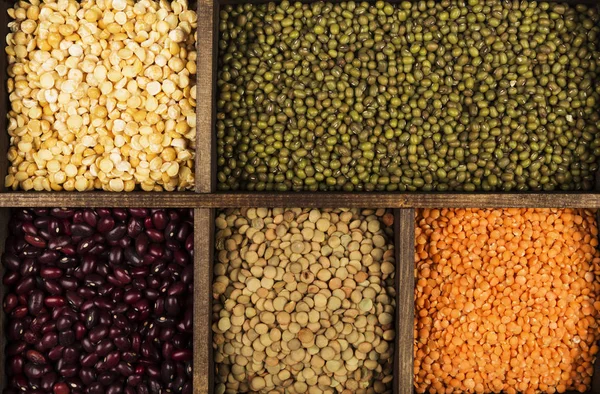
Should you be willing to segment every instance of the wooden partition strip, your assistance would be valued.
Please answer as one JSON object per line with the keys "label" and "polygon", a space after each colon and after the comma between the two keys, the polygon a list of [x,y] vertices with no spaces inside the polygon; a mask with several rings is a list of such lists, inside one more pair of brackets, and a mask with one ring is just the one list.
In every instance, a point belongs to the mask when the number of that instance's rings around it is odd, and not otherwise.
{"label": "wooden partition strip", "polygon": [[216,137],[213,126],[214,122],[216,99],[216,67],[217,55],[216,36],[218,5],[215,0],[198,0],[197,55],[197,85],[196,106],[197,119],[195,171],[195,191],[201,193],[210,193],[216,191]]}
{"label": "wooden partition strip", "polygon": [[143,206],[149,208],[214,208],[275,207],[337,208],[341,207],[356,208],[437,208],[441,207],[452,208],[577,208],[600,209],[600,193],[577,193],[573,192],[508,194],[502,193],[485,194],[429,193],[402,194],[396,193],[204,193],[182,192],[132,192],[128,193],[98,192],[12,192],[0,194],[0,207],[45,207],[66,206],[75,208],[80,207],[136,207]]}
{"label": "wooden partition strip", "polygon": [[395,369],[397,394],[413,394],[413,373],[414,311],[414,245],[415,223],[415,209],[394,209],[394,225],[396,257],[396,283],[397,287],[396,312],[397,331],[396,340],[396,367]]}
{"label": "wooden partition strip", "polygon": [[[3,392],[6,387],[5,370],[6,372],[5,366],[6,348],[7,344],[5,331],[6,325],[6,317],[4,313],[4,309],[0,307],[0,382],[0,392]],[[8,235],[8,224],[10,217],[10,209],[0,209],[0,257],[4,253],[7,235]],[[0,283],[0,299],[3,303],[5,295],[5,286]],[[4,278],[4,266],[0,263],[0,277]]]}
{"label": "wooden partition strip", "polygon": [[212,316],[212,293],[211,289],[214,245],[214,209],[194,209],[194,318],[194,339],[193,360],[194,364],[193,389],[193,394],[212,394],[214,390],[214,373],[211,324]]}

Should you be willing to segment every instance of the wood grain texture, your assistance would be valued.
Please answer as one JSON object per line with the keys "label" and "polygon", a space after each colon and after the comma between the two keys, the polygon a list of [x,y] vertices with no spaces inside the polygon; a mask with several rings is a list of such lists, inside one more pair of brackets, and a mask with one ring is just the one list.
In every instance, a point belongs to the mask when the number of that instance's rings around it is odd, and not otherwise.
{"label": "wood grain texture", "polygon": [[214,390],[214,372],[211,323],[212,319],[212,292],[211,288],[214,244],[214,209],[195,209],[194,214],[194,315],[194,345],[193,360],[194,364],[193,381],[193,394],[212,394]]}
{"label": "wood grain texture", "polygon": [[524,193],[520,194],[482,193],[461,194],[457,193],[417,193],[411,194],[389,193],[242,193],[144,192],[118,193],[108,192],[9,192],[0,194],[0,207],[116,207],[207,208],[264,207],[300,207],[337,208],[341,207],[372,208],[470,208],[562,208],[566,207],[600,209],[600,193]]}
{"label": "wood grain texture", "polygon": [[395,371],[397,394],[413,394],[413,376],[414,372],[413,363],[414,328],[414,287],[415,213],[415,209],[395,209],[394,214],[394,224],[396,259],[396,284],[397,288],[396,303],[396,326],[397,330],[396,343],[396,362]]}
{"label": "wood grain texture", "polygon": [[197,119],[195,177],[196,191],[200,193],[209,193],[216,190],[216,137],[214,125],[216,98],[217,29],[218,5],[214,0],[198,0],[198,12],[197,77],[197,93],[196,106]]}

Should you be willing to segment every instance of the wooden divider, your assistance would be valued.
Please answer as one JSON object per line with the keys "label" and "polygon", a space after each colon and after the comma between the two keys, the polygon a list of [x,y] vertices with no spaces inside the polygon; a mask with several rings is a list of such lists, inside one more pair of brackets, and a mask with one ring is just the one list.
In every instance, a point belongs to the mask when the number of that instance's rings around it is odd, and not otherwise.
{"label": "wooden divider", "polygon": [[214,242],[214,221],[215,213],[213,209],[194,209],[194,216],[194,305],[194,353],[193,394],[212,394],[214,390],[214,370],[212,340],[212,289]]}

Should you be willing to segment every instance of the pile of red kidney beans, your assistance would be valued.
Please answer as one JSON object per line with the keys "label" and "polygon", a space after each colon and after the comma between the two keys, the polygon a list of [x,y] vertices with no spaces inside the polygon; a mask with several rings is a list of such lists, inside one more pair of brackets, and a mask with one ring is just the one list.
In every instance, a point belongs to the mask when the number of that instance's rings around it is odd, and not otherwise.
{"label": "pile of red kidney beans", "polygon": [[192,393],[193,209],[55,209],[20,209],[12,211],[6,248],[2,260],[5,270],[4,279],[7,347],[5,351],[7,380],[5,393],[106,394]]}

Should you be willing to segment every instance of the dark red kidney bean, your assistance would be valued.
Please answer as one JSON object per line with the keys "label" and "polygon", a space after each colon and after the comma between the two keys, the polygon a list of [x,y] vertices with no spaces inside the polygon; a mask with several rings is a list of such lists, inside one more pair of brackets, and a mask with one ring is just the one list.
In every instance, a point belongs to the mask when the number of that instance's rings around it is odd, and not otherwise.
{"label": "dark red kidney bean", "polygon": [[154,313],[157,315],[163,315],[165,312],[165,298],[159,298],[155,300],[154,309]]}
{"label": "dark red kidney bean", "polygon": [[24,306],[19,306],[12,311],[11,316],[13,318],[17,319],[21,319],[28,315],[28,307]]}
{"label": "dark red kidney bean", "polygon": [[87,329],[85,327],[80,321],[77,321],[74,325],[73,327],[75,334],[76,341],[80,341],[84,338],[87,333]]}
{"label": "dark red kidney bean", "polygon": [[132,279],[127,270],[121,267],[114,267],[113,269],[113,273],[115,277],[121,284],[125,285],[130,283]]}
{"label": "dark red kidney bean", "polygon": [[54,372],[51,372],[47,373],[41,378],[40,383],[40,388],[46,392],[52,392],[53,387],[56,382],[58,378],[57,374]]}
{"label": "dark red kidney bean", "polygon": [[151,241],[156,243],[160,243],[164,242],[165,238],[164,237],[164,233],[158,229],[146,229],[145,233]]}
{"label": "dark red kidney bean", "polygon": [[36,235],[30,234],[26,234],[24,237],[25,241],[32,246],[36,247],[37,248],[45,248],[47,244],[45,240],[41,237]]}
{"label": "dark red kidney bean", "polygon": [[148,387],[145,383],[141,383],[141,384],[137,386],[137,394],[150,394],[149,388]]}
{"label": "dark red kidney bean", "polygon": [[75,335],[73,330],[66,330],[59,333],[59,343],[64,346],[68,346],[72,345],[75,341]]}
{"label": "dark red kidney bean", "polygon": [[[94,298],[98,295],[97,294],[95,290],[89,287],[82,287],[77,290],[77,294],[84,298],[88,301]],[[93,305],[93,300],[92,303]]]}
{"label": "dark red kidney bean", "polygon": [[23,335],[25,331],[25,325],[22,319],[17,319],[9,321],[7,332],[8,336],[8,338],[11,340],[19,341],[23,339]]}
{"label": "dark red kidney bean", "polygon": [[88,253],[96,256],[101,255],[107,250],[107,247],[105,245],[97,243],[95,246],[90,249]]}
{"label": "dark red kidney bean", "polygon": [[84,255],[90,251],[96,244],[96,241],[92,238],[94,237],[85,237],[78,243],[77,248],[77,254],[80,255]]}
{"label": "dark red kidney bean", "polygon": [[130,339],[124,336],[118,336],[113,339],[113,341],[116,347],[121,351],[128,351],[131,347],[131,343]]}
{"label": "dark red kidney bean", "polygon": [[137,254],[134,248],[130,246],[130,247],[125,248],[124,252],[124,256],[127,261],[131,264],[135,266],[140,266],[143,262],[142,258]]}
{"label": "dark red kidney bean", "polygon": [[130,270],[132,277],[136,279],[142,279],[148,276],[149,274],[149,267],[132,267]]}
{"label": "dark red kidney bean", "polygon": [[146,282],[147,282],[148,287],[155,289],[160,289],[161,283],[161,282],[160,278],[154,275],[150,275],[152,276],[148,277]]}
{"label": "dark red kidney bean", "polygon": [[41,332],[43,334],[56,331],[56,322],[51,320],[42,325]]}
{"label": "dark red kidney bean", "polygon": [[173,258],[175,262],[176,263],[182,266],[187,266],[185,265],[189,264],[190,258],[188,252],[183,250],[175,250]]}
{"label": "dark red kidney bean", "polygon": [[138,218],[131,217],[127,225],[127,235],[132,238],[134,238],[144,231],[144,226],[142,221]]}
{"label": "dark red kidney bean", "polygon": [[192,394],[192,385],[189,381],[185,383],[182,390],[182,394]]}
{"label": "dark red kidney bean", "polygon": [[64,297],[60,296],[50,296],[45,298],[44,303],[47,307],[53,308],[62,307],[66,305],[66,301]]}
{"label": "dark red kidney bean", "polygon": [[71,218],[75,215],[75,211],[74,209],[64,208],[52,208],[50,211],[50,215],[58,218],[65,219]]}
{"label": "dark red kidney bean", "polygon": [[60,236],[53,238],[49,241],[47,245],[50,250],[61,250],[69,244],[71,240],[70,237],[66,236]]}
{"label": "dark red kidney bean", "polygon": [[43,279],[42,282],[42,287],[49,293],[53,296],[59,296],[63,293],[63,289],[56,280],[47,279]]}
{"label": "dark red kidney bean", "polygon": [[111,312],[114,314],[121,314],[126,312],[129,308],[130,307],[126,304],[122,302],[120,302],[118,303],[112,307]]}
{"label": "dark red kidney bean", "polygon": [[187,265],[189,266],[184,267],[181,273],[181,281],[185,284],[192,284],[193,282],[193,273],[194,275],[193,268],[194,268],[193,264]]}
{"label": "dark red kidney bean", "polygon": [[123,249],[124,249],[131,245],[132,243],[132,238],[128,237],[130,236],[126,236],[122,238],[115,244],[118,246]]}
{"label": "dark red kidney bean", "polygon": [[87,337],[81,340],[81,344],[84,350],[88,353],[94,353],[96,349],[96,346],[97,345],[93,344]]}
{"label": "dark red kidney bean", "polygon": [[106,394],[121,394],[123,391],[123,389],[121,385],[119,384],[113,384],[109,386],[106,392]]}
{"label": "dark red kidney bean", "polygon": [[14,356],[16,357],[9,358],[7,363],[8,373],[10,375],[19,375],[23,373],[23,368],[25,364],[25,361],[23,357],[19,356]]}
{"label": "dark red kidney bean", "polygon": [[124,394],[136,394],[137,392],[134,387],[132,387],[126,386],[124,390]]}
{"label": "dark red kidney bean", "polygon": [[80,363],[84,368],[89,368],[93,367],[97,363],[99,359],[98,355],[94,353],[91,353],[86,355],[81,358]]}
{"label": "dark red kidney bean", "polygon": [[104,326],[105,325],[101,325],[93,328],[89,331],[89,337],[90,339],[93,343],[97,343],[108,335],[108,327]]}
{"label": "dark red kidney bean", "polygon": [[47,363],[47,361],[44,356],[44,355],[37,351],[32,349],[29,349],[25,354],[26,358],[32,363],[38,365],[43,365]]}
{"label": "dark red kidney bean", "polygon": [[121,264],[123,257],[123,252],[121,248],[116,246],[113,246],[110,250],[108,258],[109,263],[114,266]]}
{"label": "dark red kidney bean", "polygon": [[41,290],[35,289],[29,293],[27,308],[31,315],[36,316],[43,310],[44,306],[44,294]]}
{"label": "dark red kidney bean", "polygon": [[[20,226],[22,231],[25,235],[37,235],[37,232],[38,228],[42,228],[43,227],[38,227],[36,226],[34,221],[24,221],[26,222],[21,222]],[[13,233],[17,233],[18,229],[17,231],[12,231]],[[15,222],[16,226],[18,226],[17,222]]]}
{"label": "dark red kidney bean", "polygon": [[97,297],[95,298],[94,299],[94,305],[102,309],[109,310],[112,308],[113,304],[111,301],[104,297]]}
{"label": "dark red kidney bean", "polygon": [[96,208],[95,211],[98,215],[100,217],[111,216],[112,212],[111,213],[111,209],[105,208]]}
{"label": "dark red kidney bean", "polygon": [[174,347],[172,343],[168,342],[163,342],[162,345],[161,353],[163,358],[168,360],[172,359],[172,356],[174,351]]}
{"label": "dark red kidney bean", "polygon": [[114,344],[108,339],[103,339],[97,344],[96,349],[96,353],[97,353],[99,357],[104,357],[110,353],[114,348]]}
{"label": "dark red kidney bean", "polygon": [[112,216],[116,218],[119,221],[126,221],[129,216],[127,209],[119,208],[114,208],[110,211],[112,211]]}
{"label": "dark red kidney bean", "polygon": [[71,277],[61,277],[59,281],[60,285],[67,290],[67,294],[68,294],[70,290],[72,292],[77,290],[79,286],[78,282],[75,278]]}
{"label": "dark red kidney bean", "polygon": [[171,328],[163,328],[160,333],[158,338],[162,341],[170,341],[173,336],[174,336],[176,332],[175,329]]}
{"label": "dark red kidney bean", "polygon": [[104,283],[104,280],[102,276],[98,274],[89,274],[85,276],[84,280],[84,284],[89,287],[95,287],[99,286]]}
{"label": "dark red kidney bean", "polygon": [[134,374],[134,370],[132,366],[126,362],[120,361],[116,367],[116,371],[123,376],[127,378],[128,377]]}
{"label": "dark red kidney bean", "polygon": [[65,232],[61,221],[52,218],[48,218],[46,222],[47,222],[46,226],[41,227],[47,229],[49,234],[53,236],[57,236]]}
{"label": "dark red kidney bean", "polygon": [[66,298],[70,306],[76,310],[77,310],[82,306],[83,302],[83,298],[79,296],[79,295],[72,291],[67,291],[66,296]]}
{"label": "dark red kidney bean", "polygon": [[68,329],[72,327],[75,321],[76,320],[67,315],[62,315],[64,316],[59,317],[56,322],[56,326],[57,330],[62,331]]}
{"label": "dark red kidney bean", "polygon": [[152,264],[151,268],[150,269],[150,273],[153,274],[159,275],[161,273],[166,269],[168,265],[165,261],[159,260]]}
{"label": "dark red kidney bean", "polygon": [[180,243],[178,241],[174,240],[167,240],[165,244],[167,250],[175,251],[180,249],[181,247]]}
{"label": "dark red kidney bean", "polygon": [[98,222],[98,216],[94,210],[90,209],[85,209],[83,212],[83,218],[86,224],[92,227],[96,227],[96,226]]}
{"label": "dark red kidney bean", "polygon": [[165,248],[160,244],[159,244],[154,243],[149,246],[148,250],[148,254],[155,257],[156,258],[160,258],[164,257],[165,253]]}
{"label": "dark red kidney bean", "polygon": [[19,258],[15,255],[11,253],[5,253],[2,257],[2,262],[6,269],[13,271],[18,271],[20,267],[20,262]]}
{"label": "dark red kidney bean", "polygon": [[78,268],[82,271],[84,275],[88,275],[92,273],[96,270],[97,266],[97,259],[95,256],[91,255],[85,255],[81,258],[81,262],[79,267]]}
{"label": "dark red kidney bean", "polygon": [[164,230],[163,234],[164,234],[165,239],[167,242],[176,240],[176,234],[178,230],[177,225],[177,224],[178,223],[170,222],[169,223]]}
{"label": "dark red kidney bean", "polygon": [[96,372],[94,369],[90,368],[83,368],[79,371],[78,375],[82,382],[85,386],[88,386],[96,382],[97,377]]}
{"label": "dark red kidney bean", "polygon": [[108,386],[112,384],[116,380],[118,376],[116,372],[111,371],[107,371],[102,373],[98,376],[98,382],[104,386]]}
{"label": "dark red kidney bean", "polygon": [[[114,325],[110,325],[109,328],[109,332],[108,336],[109,338],[114,340],[115,338],[123,336],[125,334],[123,330]],[[111,322],[112,324],[112,319]]]}
{"label": "dark red kidney bean", "polygon": [[17,295],[13,294],[8,294],[5,298],[3,306],[6,313],[9,313],[17,307],[19,302],[18,299]]}
{"label": "dark red kidney bean", "polygon": [[62,247],[61,251],[62,253],[67,255],[72,256],[76,254],[76,245],[70,244],[63,247]]}
{"label": "dark red kidney bean", "polygon": [[26,392],[30,390],[29,383],[27,379],[24,375],[17,375],[12,377],[11,382],[13,386],[14,387],[22,391],[22,392]]}
{"label": "dark red kidney bean", "polygon": [[42,278],[49,279],[56,279],[60,278],[63,274],[62,270],[60,268],[56,267],[45,267],[40,270],[40,275]]}
{"label": "dark red kidney bean", "polygon": [[181,224],[177,230],[175,235],[177,240],[183,243],[192,232],[192,227],[189,223],[185,222]]}
{"label": "dark red kidney bean", "polygon": [[[19,282],[15,288],[15,292],[17,295],[26,294],[33,290],[35,287],[35,278],[31,277],[28,277],[23,279]],[[8,273],[5,277],[5,281],[9,276],[10,275],[14,274],[18,277],[17,278],[21,275],[15,272],[12,273]],[[10,283],[10,285],[14,284],[14,283]],[[11,282],[12,282],[12,278],[11,277]],[[8,286],[8,283],[4,283],[7,284]]]}
{"label": "dark red kidney bean", "polygon": [[150,301],[155,301],[160,295],[159,291],[155,289],[145,289],[143,293],[144,293],[144,298],[145,298]]}
{"label": "dark red kidney bean", "polygon": [[[54,234],[50,233],[47,229],[39,229],[38,231],[38,235],[45,243],[54,237]],[[37,245],[33,245],[31,246],[36,246],[37,248]]]}
{"label": "dark red kidney bean", "polygon": [[126,352],[122,352],[121,357],[123,361],[130,364],[133,363],[137,362],[139,358],[139,354],[135,352],[127,351]]}
{"label": "dark red kidney bean", "polygon": [[161,368],[153,364],[154,365],[148,365],[146,368],[146,374],[151,378],[160,378],[161,372]]}
{"label": "dark red kidney bean", "polygon": [[142,381],[142,377],[143,376],[135,374],[137,375],[132,375],[127,378],[127,385],[133,387],[135,387],[139,385]]}
{"label": "dark red kidney bean", "polygon": [[138,255],[143,256],[146,252],[148,248],[150,242],[149,237],[144,233],[142,233],[137,236],[135,243],[135,250]]}
{"label": "dark red kidney bean", "polygon": [[[7,355],[10,356],[20,355],[24,352],[27,347],[27,343],[23,342],[17,342],[19,343],[14,343],[7,345],[6,352]],[[9,325],[11,324],[9,321]]]}
{"label": "dark red kidney bean", "polygon": [[129,211],[130,215],[137,218],[144,219],[149,216],[150,213],[148,209],[142,208],[130,208]]}
{"label": "dark red kidney bean", "polygon": [[152,221],[155,228],[159,230],[163,230],[166,226],[167,225],[169,220],[168,216],[164,210],[156,210],[158,211],[153,212],[151,218],[152,216]]}
{"label": "dark red kidney bean", "polygon": [[61,359],[65,347],[61,345],[52,348],[48,353],[48,358],[53,361],[57,361]]}
{"label": "dark red kidney bean", "polygon": [[168,289],[167,295],[172,296],[178,296],[184,293],[184,292],[186,288],[185,284],[181,282],[174,282]]}
{"label": "dark red kidney bean", "polygon": [[115,221],[112,217],[108,216],[106,216],[100,218],[97,225],[97,230],[102,234],[108,233],[110,231],[115,227]]}
{"label": "dark red kidney bean", "polygon": [[186,379],[182,376],[177,376],[171,385],[173,391],[175,392],[179,392],[183,390],[183,387],[186,382]]}
{"label": "dark red kidney bean", "polygon": [[44,374],[44,370],[40,365],[36,365],[32,363],[26,363],[24,367],[24,374],[30,379],[41,379]]}
{"label": "dark red kidney bean", "polygon": [[79,369],[77,366],[73,365],[64,365],[63,367],[58,370],[58,371],[61,376],[65,378],[74,377],[78,375]]}
{"label": "dark red kidney bean", "polygon": [[83,215],[83,211],[79,210],[76,210],[71,220],[73,223],[78,224],[83,223],[84,221]]}
{"label": "dark red kidney bean", "polygon": [[157,257],[147,253],[144,255],[143,256],[143,264],[146,265],[150,265],[154,264],[157,260],[158,259]]}
{"label": "dark red kidney bean", "polygon": [[105,237],[107,241],[111,241],[116,242],[124,236],[127,232],[127,228],[124,224],[120,224],[116,226],[111,230],[105,233]]}
{"label": "dark red kidney bean", "polygon": [[63,354],[63,359],[65,363],[70,364],[74,364],[78,362],[81,353],[79,349],[75,346],[68,346],[64,349]]}
{"label": "dark red kidney bean", "polygon": [[79,378],[77,377],[71,377],[66,379],[65,378],[65,382],[71,389],[73,394],[83,394],[82,391],[84,389],[83,384]]}
{"label": "dark red kidney bean", "polygon": [[119,351],[115,351],[110,353],[105,357],[104,364],[106,368],[111,369],[115,368],[119,363],[121,359]]}
{"label": "dark red kidney bean", "polygon": [[194,239],[193,234],[189,234],[185,241],[185,243],[184,245],[186,250],[192,254],[193,257],[194,245]]}

